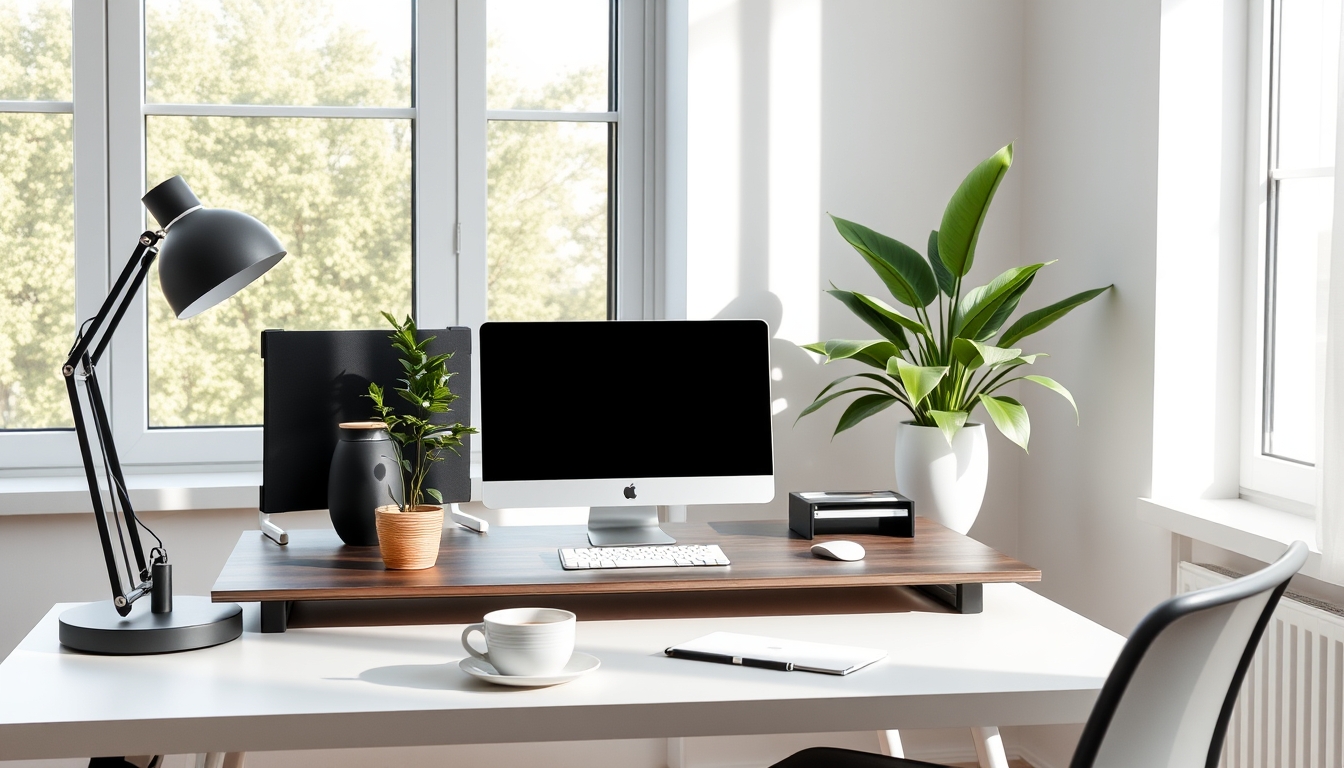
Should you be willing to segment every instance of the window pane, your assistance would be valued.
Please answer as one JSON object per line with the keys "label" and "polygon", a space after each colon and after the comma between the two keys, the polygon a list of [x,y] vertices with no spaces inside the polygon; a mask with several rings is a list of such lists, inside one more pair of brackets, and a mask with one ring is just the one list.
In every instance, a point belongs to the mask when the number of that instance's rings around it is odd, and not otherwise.
{"label": "window pane", "polygon": [[487,8],[487,109],[538,109],[600,112],[608,110],[608,92],[610,13],[608,0],[489,0]]}
{"label": "window pane", "polygon": [[491,320],[598,320],[607,318],[608,193],[608,123],[493,121],[488,125],[488,195],[487,206],[488,314]]}
{"label": "window pane", "polygon": [[146,0],[146,100],[151,103],[263,104],[350,106],[410,106],[411,0]]}
{"label": "window pane", "polygon": [[1289,169],[1332,166],[1334,161],[1336,112],[1336,93],[1340,24],[1340,0],[1281,0],[1280,63],[1276,84],[1279,109],[1278,160],[1277,167]]}
{"label": "window pane", "polygon": [[262,364],[259,354],[259,332],[265,329],[347,329],[383,327],[380,309],[401,317],[411,311],[412,273],[410,123],[404,120],[189,117],[150,117],[146,119],[149,186],[180,172],[206,205],[244,210],[267,224],[286,247],[289,254],[264,277],[219,306],[186,321],[177,321],[160,293],[155,272],[149,300],[149,402],[151,426],[245,425],[262,423]]}
{"label": "window pane", "polygon": [[72,97],[70,57],[71,35],[70,0],[0,0],[0,100],[33,100],[70,101]]}
{"label": "window pane", "polygon": [[1325,308],[1324,294],[1329,260],[1333,198],[1333,178],[1323,177],[1278,181],[1278,200],[1274,319],[1270,377],[1272,420],[1266,426],[1264,453],[1309,463],[1314,462],[1317,418],[1316,406],[1317,353],[1326,324],[1318,316]]}
{"label": "window pane", "polygon": [[72,418],[60,369],[72,341],[75,327],[74,306],[74,257],[72,165],[72,117],[67,114],[0,114],[0,275],[4,275],[0,297],[0,429],[34,429],[72,426]]}

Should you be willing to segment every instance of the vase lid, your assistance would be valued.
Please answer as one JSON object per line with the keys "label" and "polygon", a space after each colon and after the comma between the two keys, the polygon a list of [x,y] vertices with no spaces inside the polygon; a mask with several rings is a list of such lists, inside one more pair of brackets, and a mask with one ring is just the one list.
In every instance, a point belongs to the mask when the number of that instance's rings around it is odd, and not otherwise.
{"label": "vase lid", "polygon": [[338,425],[340,429],[367,430],[383,430],[387,429],[386,423],[379,421],[358,421],[356,422],[343,422]]}

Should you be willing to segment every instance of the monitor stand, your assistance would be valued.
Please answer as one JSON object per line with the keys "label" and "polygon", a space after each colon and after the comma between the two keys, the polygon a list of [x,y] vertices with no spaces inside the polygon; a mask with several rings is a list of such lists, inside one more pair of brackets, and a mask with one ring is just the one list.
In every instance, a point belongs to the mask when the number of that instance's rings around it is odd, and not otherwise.
{"label": "monitor stand", "polygon": [[590,507],[588,523],[588,539],[593,546],[632,546],[674,544],[676,540],[660,529],[656,506],[630,506],[626,507]]}

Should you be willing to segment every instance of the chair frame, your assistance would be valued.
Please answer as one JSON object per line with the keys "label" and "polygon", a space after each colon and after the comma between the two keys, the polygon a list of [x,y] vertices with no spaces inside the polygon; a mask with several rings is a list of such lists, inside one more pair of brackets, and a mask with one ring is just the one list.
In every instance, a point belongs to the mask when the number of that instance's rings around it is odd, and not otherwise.
{"label": "chair frame", "polygon": [[1205,768],[1217,768],[1230,719],[1244,678],[1274,611],[1290,581],[1308,558],[1308,546],[1298,540],[1277,560],[1263,569],[1225,584],[1173,597],[1158,605],[1140,621],[1126,643],[1100,693],[1070,763],[1070,768],[1090,768],[1096,759],[1110,725],[1128,686],[1148,651],[1166,628],[1180,619],[1198,612],[1228,604],[1271,590],[1270,596],[1255,626],[1232,678],[1212,735]]}

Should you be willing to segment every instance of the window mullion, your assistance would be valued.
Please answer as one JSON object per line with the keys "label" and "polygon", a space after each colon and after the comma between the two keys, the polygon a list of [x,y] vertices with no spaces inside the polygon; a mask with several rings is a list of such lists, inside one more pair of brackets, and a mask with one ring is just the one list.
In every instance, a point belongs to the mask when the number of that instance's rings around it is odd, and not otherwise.
{"label": "window mullion", "polygon": [[96,314],[109,286],[107,179],[108,170],[107,117],[107,20],[105,3],[100,0],[72,0],[72,87],[74,100],[79,106],[73,114],[74,149],[75,277],[75,325]]}
{"label": "window mullion", "polygon": [[456,17],[454,3],[423,2],[416,5],[414,65],[414,104],[417,116],[414,127],[414,200],[415,308],[420,324],[434,329],[459,323],[458,282],[458,256],[456,252],[457,190]]}
{"label": "window mullion", "polygon": [[[145,225],[140,199],[145,187],[145,156],[143,102],[143,2],[107,3],[107,144],[117,150],[109,153],[107,166],[108,256],[106,268],[115,273],[124,265]],[[110,347],[111,377],[104,372],[105,389],[110,390],[109,405],[115,439],[123,459],[134,462],[136,444],[143,438],[147,422],[146,339],[145,289],[141,290],[127,312]]]}

